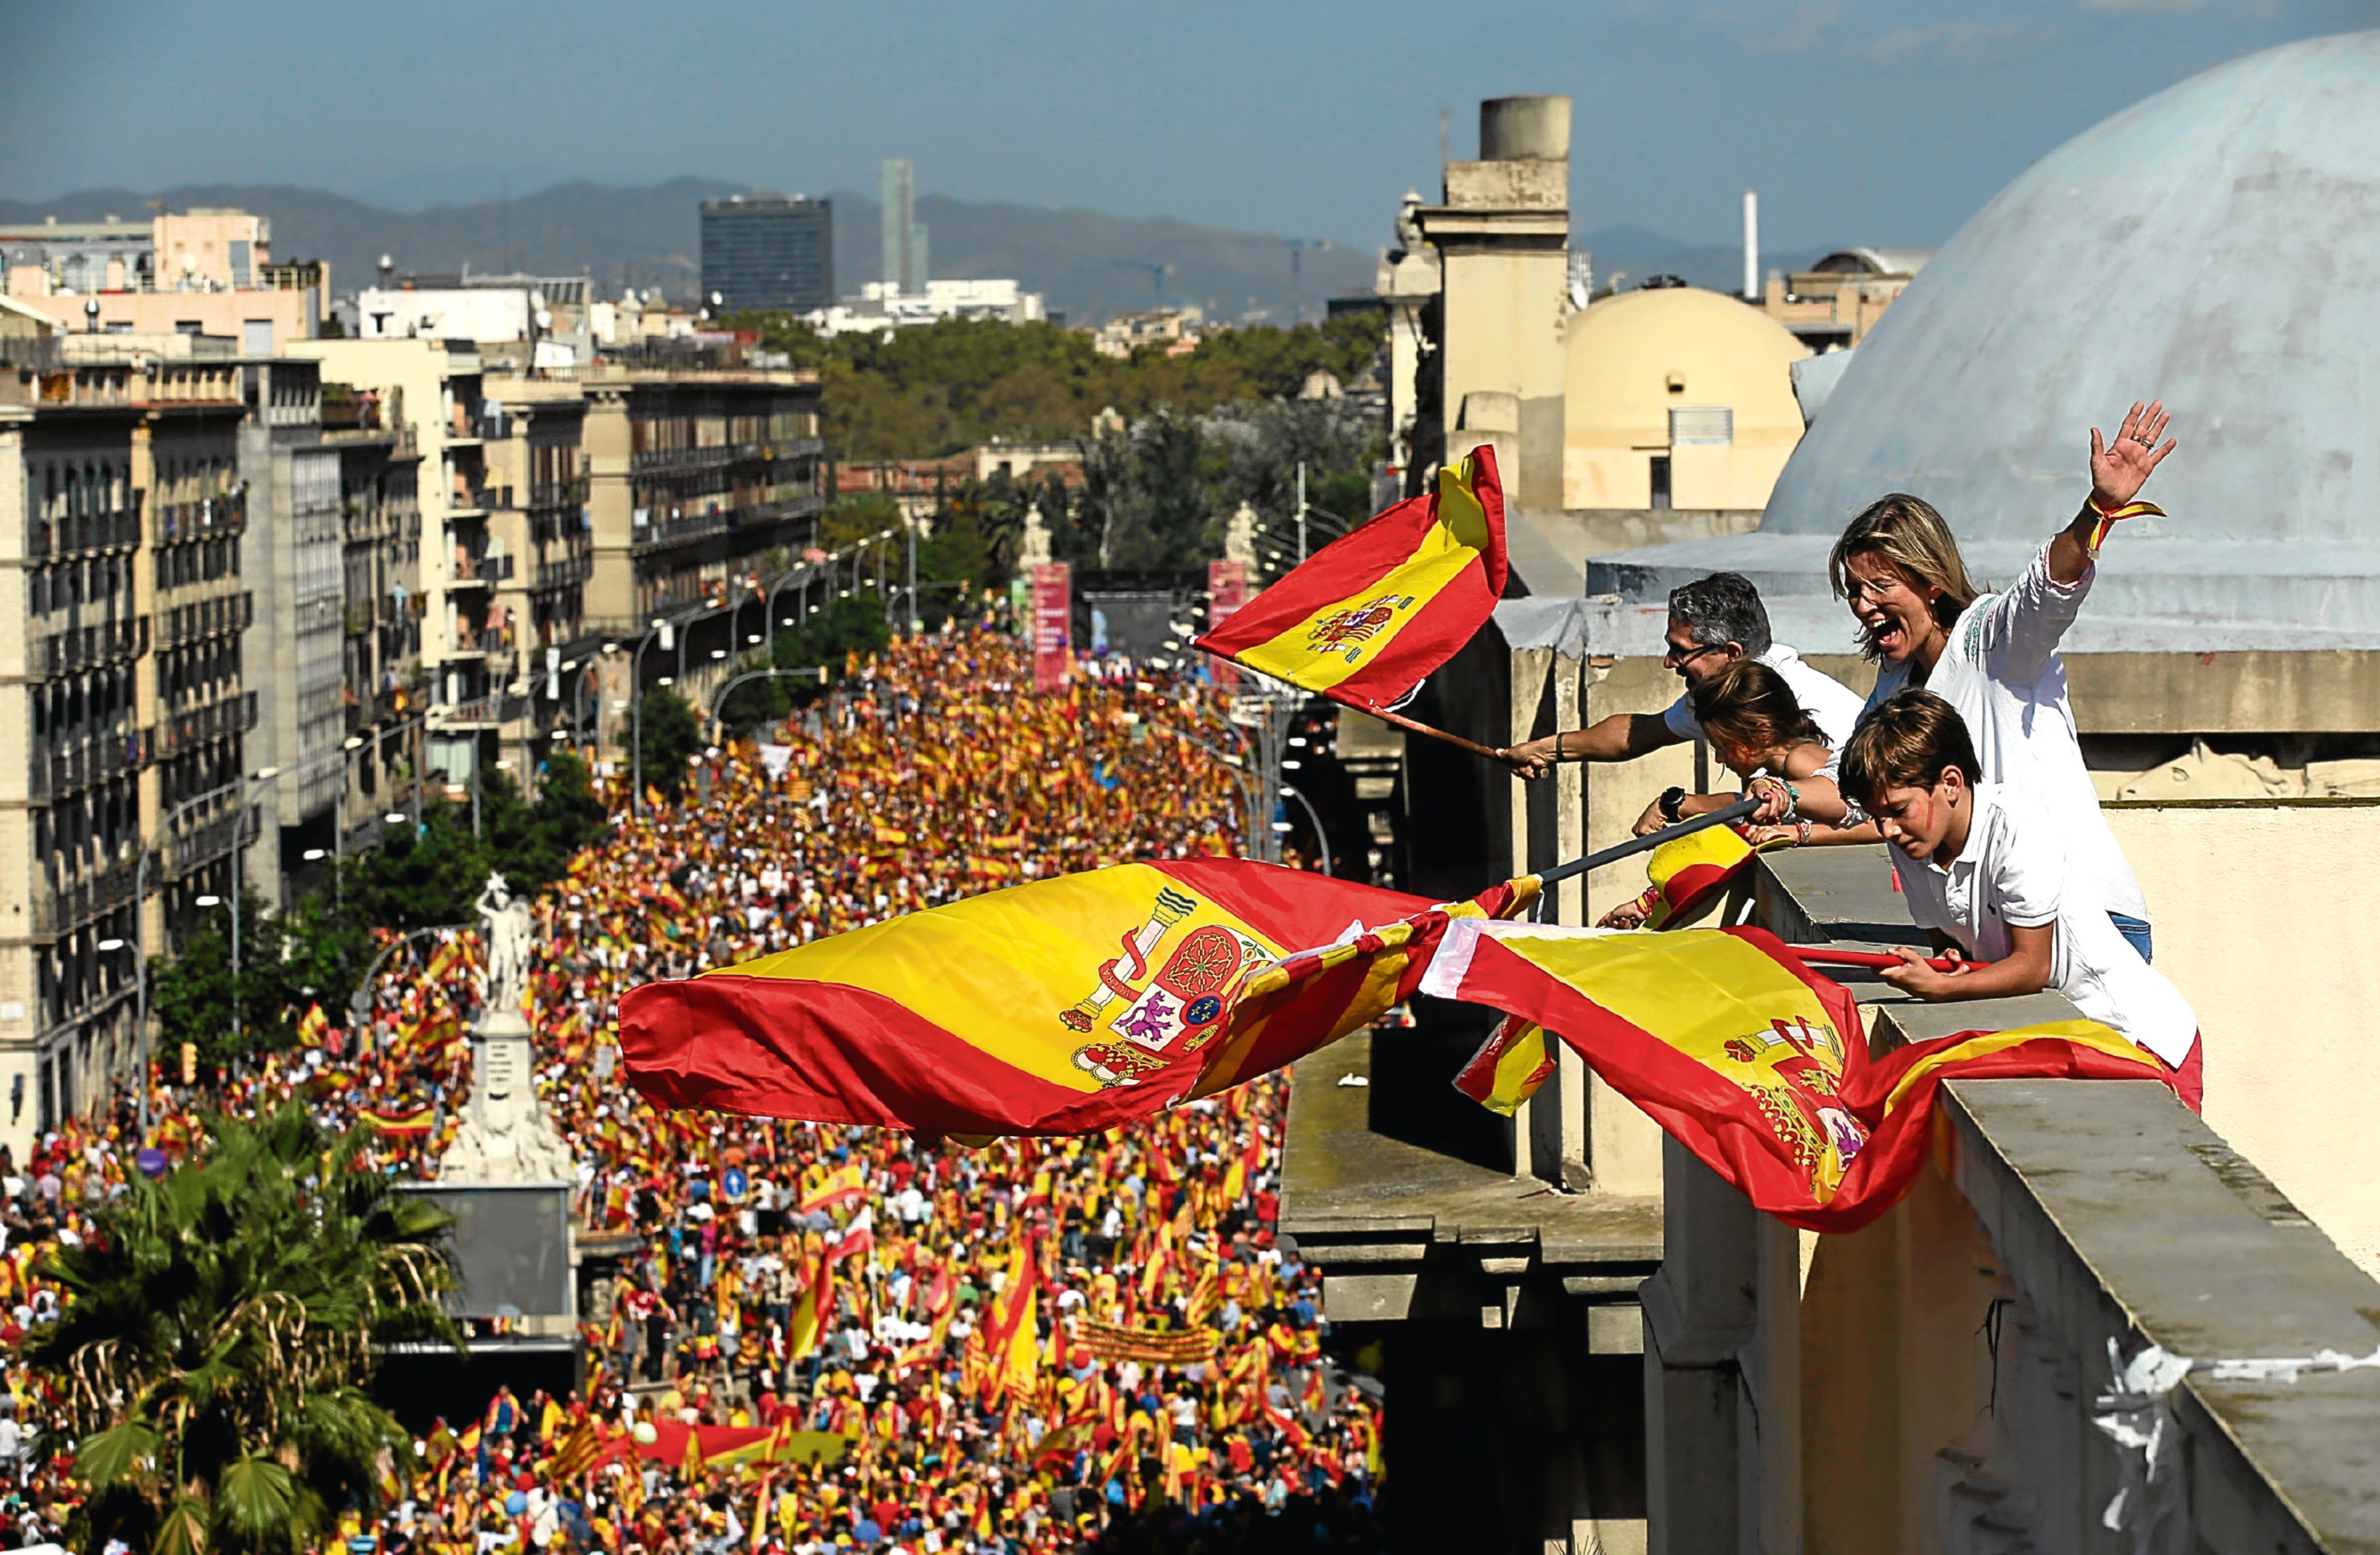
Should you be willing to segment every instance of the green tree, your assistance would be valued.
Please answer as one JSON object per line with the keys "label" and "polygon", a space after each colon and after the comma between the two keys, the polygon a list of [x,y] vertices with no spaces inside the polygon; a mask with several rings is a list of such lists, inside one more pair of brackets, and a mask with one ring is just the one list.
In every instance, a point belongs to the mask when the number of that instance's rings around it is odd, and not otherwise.
{"label": "green tree", "polygon": [[674,801],[677,798],[686,779],[689,759],[706,747],[694,707],[673,688],[662,688],[643,695],[638,737],[642,780]]}
{"label": "green tree", "polygon": [[96,1552],[112,1539],[163,1555],[286,1555],[320,1543],[342,1506],[373,1504],[382,1455],[404,1478],[414,1465],[409,1434],[365,1392],[379,1345],[410,1340],[461,1341],[438,1302],[454,1279],[441,1249],[446,1217],[360,1162],[361,1132],[331,1136],[294,1102],[255,1124],[225,1115],[210,1119],[208,1154],[155,1183],[140,1177],[99,1215],[98,1235],[50,1253],[48,1269],[67,1293],[63,1316],[27,1342],[26,1362],[59,1388],[79,1476],[92,1487],[70,1530],[79,1549]]}
{"label": "green tree", "polygon": [[[176,1053],[184,1042],[195,1045],[200,1063],[217,1071],[254,1048],[285,1045],[291,1033],[285,1020],[285,991],[271,916],[264,900],[250,888],[242,894],[241,957],[235,979],[227,905],[208,909],[189,932],[179,939],[175,954],[151,960],[149,1001],[158,1023],[161,1053]],[[234,1045],[235,1014],[245,1036]]]}
{"label": "green tree", "polygon": [[729,321],[734,327],[757,331],[764,347],[789,352],[795,365],[819,372],[826,407],[824,433],[831,457],[856,462],[940,456],[995,437],[1021,443],[1077,439],[1103,407],[1137,419],[1165,407],[1194,417],[1223,406],[1295,395],[1318,369],[1350,386],[1376,369],[1384,340],[1384,315],[1371,311],[1333,318],[1318,325],[1208,328],[1196,350],[1179,356],[1148,346],[1124,361],[1098,356],[1087,333],[1044,323],[1019,325],[986,321],[950,321],[897,330],[890,339],[857,332],[825,340],[792,314],[747,313]]}

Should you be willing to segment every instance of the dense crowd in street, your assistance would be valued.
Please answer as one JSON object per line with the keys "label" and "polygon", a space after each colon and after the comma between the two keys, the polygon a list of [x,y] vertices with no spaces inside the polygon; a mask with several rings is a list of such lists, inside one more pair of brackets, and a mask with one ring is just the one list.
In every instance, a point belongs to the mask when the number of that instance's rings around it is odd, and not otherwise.
{"label": "dense crowd in street", "polygon": [[[351,1536],[455,1555],[514,1548],[625,1550],[1068,1549],[1096,1537],[1117,1549],[1360,1539],[1379,1471],[1380,1390],[1324,1352],[1317,1276],[1274,1236],[1286,1076],[1268,1079],[1109,1136],[963,1146],[872,1130],[652,1111],[621,1081],[612,1047],[618,995],[644,980],[686,977],[1016,881],[1124,861],[1232,851],[1247,818],[1208,748],[1232,743],[1211,692],[1160,677],[1096,675],[1037,695],[1026,659],[1005,635],[971,630],[902,642],[763,738],[698,758],[676,803],[606,778],[615,827],[540,903],[528,1002],[543,1107],[577,1161],[578,1230],[590,1278],[580,1317],[587,1382],[568,1397],[502,1394],[423,1431],[408,1495],[352,1521]],[[211,1097],[174,1095],[152,1142],[169,1161],[190,1148],[200,1102],[251,1112],[294,1093],[331,1121],[375,1127],[374,1164],[398,1177],[431,1177],[468,1093],[477,948],[468,934],[392,955],[361,1030],[324,1029]],[[126,1181],[137,1135],[122,1109],[51,1133],[21,1178],[6,1158],[5,1348],[55,1306],[36,1266],[43,1242],[88,1234],[90,1214]],[[56,1441],[36,1440],[0,1486],[25,1540],[54,1536],[75,1496]],[[18,1417],[40,1421],[45,1384],[12,1366],[6,1380]]]}

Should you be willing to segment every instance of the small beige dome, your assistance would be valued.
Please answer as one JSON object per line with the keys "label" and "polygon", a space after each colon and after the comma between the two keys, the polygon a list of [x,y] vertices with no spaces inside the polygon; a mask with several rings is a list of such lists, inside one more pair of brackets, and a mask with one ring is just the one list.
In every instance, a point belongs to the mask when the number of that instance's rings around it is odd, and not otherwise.
{"label": "small beige dome", "polygon": [[[1597,301],[1570,320],[1566,343],[1564,507],[1572,509],[1760,509],[1802,434],[1803,422],[1791,383],[1789,364],[1811,354],[1789,331],[1758,310],[1730,296],[1697,288],[1670,286],[1634,290]],[[1667,501],[1660,501],[1658,483],[1667,478]]]}

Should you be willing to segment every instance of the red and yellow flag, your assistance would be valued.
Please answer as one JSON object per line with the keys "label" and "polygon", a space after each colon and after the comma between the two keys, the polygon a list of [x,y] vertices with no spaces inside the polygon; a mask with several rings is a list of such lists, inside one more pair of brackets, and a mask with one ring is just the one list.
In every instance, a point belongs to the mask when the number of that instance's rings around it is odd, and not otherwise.
{"label": "red and yellow flag", "polygon": [[831,1172],[815,1187],[802,1197],[798,1204],[798,1210],[804,1214],[844,1208],[860,1201],[866,1194],[866,1180],[861,1166],[851,1162]]}
{"label": "red and yellow flag", "polygon": [[433,1121],[431,1110],[425,1105],[407,1110],[370,1108],[359,1110],[358,1119],[384,1134],[406,1136],[426,1135],[431,1132]]}
{"label": "red and yellow flag", "polygon": [[620,1043],[628,1078],[656,1106],[900,1127],[932,1134],[1062,1134],[1098,1131],[1274,1069],[1368,1022],[1412,990],[1424,962],[1410,942],[1441,931],[1449,912],[1418,898],[1251,860],[1207,858],[1116,866],[981,895],[883,922],[689,980],[644,984],[623,998]]}
{"label": "red and yellow flag", "polygon": [[1244,666],[1357,708],[1378,710],[1397,703],[1463,646],[1488,619],[1504,590],[1507,576],[1504,503],[1493,449],[1484,445],[1440,471],[1438,492],[1402,502],[1310,557],[1204,637],[1195,646]]}
{"label": "red and yellow flag", "polygon": [[1487,1039],[1457,1075],[1454,1087],[1493,1112],[1512,1117],[1553,1073],[1556,1065],[1541,1027],[1516,1016],[1507,1015],[1499,1020]]}
{"label": "red and yellow flag", "polygon": [[1686,929],[1659,935],[1466,919],[1451,924],[1421,985],[1424,993],[1488,1005],[1560,1034],[1601,1076],[1760,1209],[1804,1230],[1852,1231],[1883,1214],[1905,1191],[1923,1158],[1938,1085],[1948,1079],[1991,1077],[2159,1078],[2156,1062],[2107,1027],[2079,1019],[1998,1033],[1971,1032],[1912,1045],[1873,1062],[1849,991],[1802,966],[1774,936],[1760,929]]}

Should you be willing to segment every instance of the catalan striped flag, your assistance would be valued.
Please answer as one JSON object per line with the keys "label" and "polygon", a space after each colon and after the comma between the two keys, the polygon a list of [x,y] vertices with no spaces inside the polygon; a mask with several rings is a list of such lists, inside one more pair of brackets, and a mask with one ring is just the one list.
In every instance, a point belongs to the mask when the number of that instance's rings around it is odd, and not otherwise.
{"label": "catalan striped flag", "polygon": [[1196,647],[1248,668],[1356,708],[1378,711],[1399,702],[1472,638],[1501,598],[1507,580],[1504,501],[1493,449],[1484,445],[1440,470],[1438,491],[1400,503],[1310,557],[1195,643]]}
{"label": "catalan striped flag", "polygon": [[1070,1134],[1102,1130],[1275,1069],[1369,1022],[1412,990],[1426,956],[1415,953],[1449,916],[1424,899],[1250,860],[1201,858],[1117,866],[1027,884],[897,917],[689,980],[643,984],[621,1002],[621,1048],[628,1078],[656,1106],[898,1127],[935,1135]]}
{"label": "catalan striped flag", "polygon": [[2158,1078],[2156,1063],[2108,1027],[2080,1019],[1998,1033],[1971,1032],[1912,1045],[1873,1062],[1849,991],[1803,966],[1776,937],[1757,929],[1691,929],[1658,934],[1464,919],[1451,923],[1421,984],[1424,993],[1488,1005],[1560,1034],[1601,1076],[1760,1209],[1804,1230],[1853,1231],[1884,1212],[1904,1193],[1923,1159],[1939,1083],[1950,1079],[1989,1077]]}

